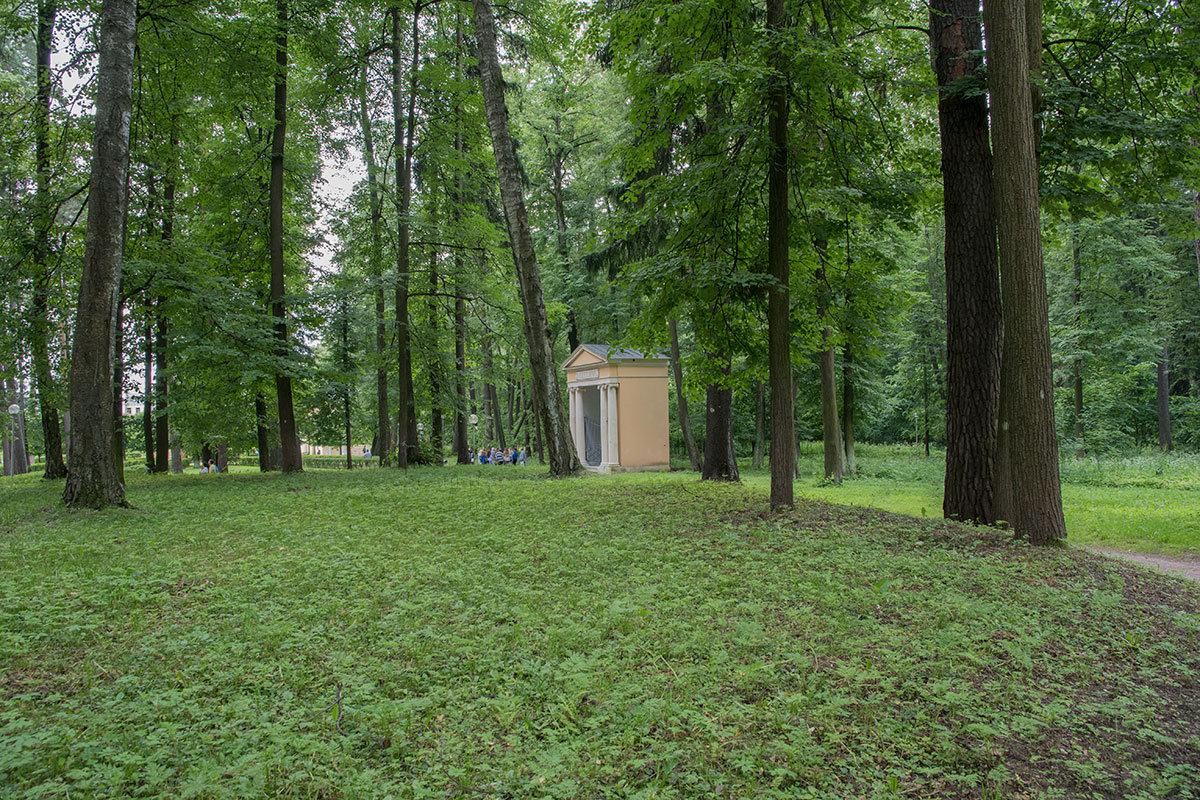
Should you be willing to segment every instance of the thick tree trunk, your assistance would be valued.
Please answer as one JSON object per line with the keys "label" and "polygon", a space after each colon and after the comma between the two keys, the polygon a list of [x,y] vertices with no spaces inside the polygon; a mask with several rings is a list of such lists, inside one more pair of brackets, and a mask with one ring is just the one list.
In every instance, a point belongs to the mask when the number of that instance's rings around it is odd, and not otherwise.
{"label": "thick tree trunk", "polygon": [[943,512],[946,517],[988,524],[995,522],[994,483],[1000,379],[1001,328],[1000,288],[995,233],[996,228],[987,101],[982,93],[965,90],[968,79],[980,81],[982,65],[976,53],[983,48],[978,0],[933,0],[931,14],[932,43],[936,76],[941,92],[938,108],[942,158],[947,314],[947,458]]}
{"label": "thick tree trunk", "polygon": [[494,151],[501,194],[517,275],[519,292],[525,319],[524,330],[529,351],[535,404],[544,428],[551,474],[567,475],[576,473],[580,468],[559,386],[559,372],[553,351],[553,340],[547,317],[538,267],[525,207],[503,91],[503,80],[496,48],[495,24],[492,9],[487,0],[473,0],[484,103]]}
{"label": "thick tree trunk", "polygon": [[1006,516],[1017,534],[1036,544],[1048,544],[1065,538],[1054,414],[1047,298],[1041,240],[1035,124],[1033,113],[1025,4],[989,1],[984,5],[992,128],[995,146],[995,172],[1000,270],[1003,290],[1003,342],[1001,380],[1000,428],[1006,435],[1000,465],[1007,468],[1012,501]]}
{"label": "thick tree trunk", "polygon": [[271,455],[271,446],[269,424],[265,399],[261,391],[255,393],[255,406],[256,432],[259,466],[260,472],[267,472],[275,470]]}
{"label": "thick tree trunk", "polygon": [[689,410],[684,388],[684,382],[680,354],[677,319],[673,318],[669,321],[671,359],[675,388],[678,417],[682,436],[684,440],[692,470],[700,473],[702,467],[700,454],[695,441],[691,427]]}
{"label": "thick tree trunk", "polygon": [[183,460],[179,437],[177,433],[171,433],[170,438],[170,466],[172,474],[181,474],[183,470]]}
{"label": "thick tree trunk", "polygon": [[[768,169],[768,265],[773,282],[768,292],[768,352],[772,446],[770,506],[776,510],[793,505],[794,413],[792,402],[792,365],[791,361],[788,175],[788,119],[789,111],[787,82],[782,74],[771,74],[768,99],[769,113],[768,131],[770,154]],[[786,63],[780,51],[785,19],[783,0],[767,0],[767,28],[777,38],[775,58],[778,64]]]}
{"label": "thick tree trunk", "polygon": [[[740,477],[734,450],[732,416],[732,388],[718,384],[710,384],[706,391],[706,434],[702,480],[729,481],[739,481]],[[729,376],[731,369],[730,361],[722,351],[708,353],[708,358],[721,364],[719,370],[722,375]]]}
{"label": "thick tree trunk", "polygon": [[[281,360],[286,358],[290,351],[286,322],[283,241],[283,204],[284,152],[286,129],[288,59],[288,17],[287,0],[276,0],[276,68],[274,80],[274,129],[272,134],[271,165],[269,192],[271,287],[272,314],[275,320],[276,356]],[[283,472],[300,472],[303,468],[295,420],[291,378],[281,370],[275,377],[280,434],[281,466]]]}
{"label": "thick tree trunk", "polygon": [[27,453],[23,425],[22,414],[9,415],[6,410],[13,404],[22,407],[19,389],[19,381],[15,379],[5,379],[0,383],[2,406],[0,417],[0,437],[3,441],[3,474],[7,477],[28,473]]}
{"label": "thick tree trunk", "polygon": [[132,81],[137,18],[136,0],[103,0],[100,13],[101,31],[94,140],[85,247],[71,363],[70,386],[70,470],[63,497],[67,506],[101,508],[110,505],[125,505],[125,490],[113,459],[112,354],[114,312],[123,256],[132,97]]}
{"label": "thick tree trunk", "polygon": [[368,271],[374,288],[375,310],[375,352],[377,413],[376,418],[377,440],[371,451],[382,467],[390,465],[391,451],[386,348],[387,341],[385,295],[383,280],[382,251],[382,218],[378,176],[368,102],[367,65],[365,57],[360,68],[360,122],[364,146],[364,157],[367,173],[370,208],[370,243]]}
{"label": "thick tree trunk", "polygon": [[855,408],[853,362],[853,354],[849,345],[845,345],[843,349],[843,398],[842,409],[843,421],[842,428],[845,450],[845,467],[847,474],[856,475],[856,461],[854,427],[855,419]]}
{"label": "thick tree trunk", "polygon": [[51,58],[56,7],[54,0],[42,0],[38,6],[38,22],[36,52],[37,99],[34,112],[35,162],[37,171],[35,205],[37,210],[32,258],[34,269],[30,322],[30,342],[45,452],[44,479],[58,479],[66,476],[66,466],[63,459],[58,407],[58,393],[55,389],[49,358],[48,294],[50,279],[50,234],[53,223],[50,193],[51,162],[50,149]]}
{"label": "thick tree trunk", "polygon": [[1171,422],[1169,396],[1169,352],[1168,345],[1164,344],[1160,360],[1157,363],[1156,393],[1157,397],[1158,443],[1161,451],[1166,452],[1172,450]]}
{"label": "thick tree trunk", "polygon": [[415,5],[413,19],[413,49],[410,73],[407,113],[404,113],[401,89],[402,63],[400,9],[392,9],[392,62],[395,170],[396,178],[395,204],[398,228],[395,302],[399,375],[398,396],[400,404],[398,418],[398,467],[405,468],[420,458],[415,407],[413,401],[411,342],[409,319],[410,242],[411,170],[414,145],[416,88],[419,48],[419,16],[421,5]]}

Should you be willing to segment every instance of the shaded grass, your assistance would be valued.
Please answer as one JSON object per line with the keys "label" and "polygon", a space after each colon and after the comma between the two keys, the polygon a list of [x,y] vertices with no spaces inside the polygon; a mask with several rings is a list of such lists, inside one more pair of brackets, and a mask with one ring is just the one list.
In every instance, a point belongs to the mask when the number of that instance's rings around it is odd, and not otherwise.
{"label": "shaded grass", "polygon": [[1193,797],[1200,780],[1198,593],[1193,585],[1071,550],[1037,550],[951,524],[811,503],[784,517],[765,517],[763,493],[753,486],[705,485],[681,474],[550,480],[529,469],[473,468],[299,475],[130,476],[134,509],[75,513],[57,507],[57,486],[13,482],[0,491],[0,796],[9,797],[727,797]]}
{"label": "shaded grass", "polygon": [[[1195,455],[1155,454],[1108,459],[1064,460],[1061,469],[1064,509],[1071,544],[1122,549],[1137,552],[1200,557],[1200,457]],[[801,478],[797,484],[797,494],[808,498],[874,508],[921,517],[940,518],[944,479],[944,453],[935,451],[929,458],[916,446],[858,446],[859,475],[848,477],[840,487],[818,481],[823,471],[819,444],[807,443],[801,450]],[[767,471],[743,470],[744,481],[764,490],[770,486]]]}

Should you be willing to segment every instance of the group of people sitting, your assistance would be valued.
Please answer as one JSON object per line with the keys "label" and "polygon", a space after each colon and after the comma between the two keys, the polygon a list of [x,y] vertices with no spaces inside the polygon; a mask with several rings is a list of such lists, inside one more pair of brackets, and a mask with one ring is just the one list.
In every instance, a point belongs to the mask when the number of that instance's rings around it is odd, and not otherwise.
{"label": "group of people sitting", "polygon": [[495,447],[489,448],[482,448],[478,451],[477,460],[479,465],[494,464],[517,464],[525,466],[529,448],[509,448],[505,450]]}
{"label": "group of people sitting", "polygon": [[220,470],[216,462],[210,459],[207,463],[201,462],[200,473],[218,473]]}

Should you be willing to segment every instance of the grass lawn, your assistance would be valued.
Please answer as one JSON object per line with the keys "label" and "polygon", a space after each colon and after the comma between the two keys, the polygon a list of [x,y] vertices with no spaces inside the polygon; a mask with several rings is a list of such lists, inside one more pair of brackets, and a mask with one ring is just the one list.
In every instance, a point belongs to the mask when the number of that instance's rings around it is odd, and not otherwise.
{"label": "grass lawn", "polygon": [[[1083,461],[1065,460],[1062,469],[1064,510],[1070,543],[1166,555],[1200,557],[1200,456],[1168,454]],[[919,448],[908,446],[858,446],[859,475],[849,478],[840,486],[819,484],[823,469],[819,443],[806,443],[801,452],[801,477],[796,486],[799,496],[836,503],[871,507],[921,517],[941,517],[945,452],[936,452],[927,459]],[[752,486],[769,490],[769,472],[743,469],[743,479]]]}
{"label": "grass lawn", "polygon": [[[990,531],[810,501],[786,517],[767,517],[761,488],[699,484],[688,474],[546,480],[537,469],[472,467],[410,470],[129,477],[133,509],[67,513],[56,502],[61,486],[23,477],[0,484],[0,797],[613,798],[1050,797],[1187,798],[1200,796],[1200,590],[1193,584],[1072,549],[1033,549]],[[832,492],[870,491],[867,477]]]}

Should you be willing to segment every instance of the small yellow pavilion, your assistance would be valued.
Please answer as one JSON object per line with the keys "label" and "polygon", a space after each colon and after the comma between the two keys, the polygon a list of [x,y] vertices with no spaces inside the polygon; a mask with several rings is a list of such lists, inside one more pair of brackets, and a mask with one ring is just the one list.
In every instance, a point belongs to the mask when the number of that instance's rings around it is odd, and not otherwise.
{"label": "small yellow pavilion", "polygon": [[648,356],[638,351],[595,344],[580,344],[562,365],[567,374],[571,433],[581,462],[586,469],[603,473],[669,470],[668,358],[661,356]]}

